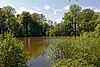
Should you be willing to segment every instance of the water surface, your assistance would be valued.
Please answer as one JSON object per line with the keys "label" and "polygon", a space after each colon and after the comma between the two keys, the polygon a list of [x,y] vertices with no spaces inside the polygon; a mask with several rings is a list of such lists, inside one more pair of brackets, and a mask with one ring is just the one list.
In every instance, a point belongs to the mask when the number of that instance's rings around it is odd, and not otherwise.
{"label": "water surface", "polygon": [[29,62],[28,60],[28,65],[31,67],[45,67],[49,66],[50,67],[51,65],[47,58],[47,54],[46,56],[47,52],[46,53],[47,49],[47,46],[48,48],[49,44],[56,40],[57,41],[58,39],[58,41],[62,39],[62,37],[21,37],[17,39],[23,40],[21,41],[23,42],[25,51],[28,51],[28,55],[30,56]]}

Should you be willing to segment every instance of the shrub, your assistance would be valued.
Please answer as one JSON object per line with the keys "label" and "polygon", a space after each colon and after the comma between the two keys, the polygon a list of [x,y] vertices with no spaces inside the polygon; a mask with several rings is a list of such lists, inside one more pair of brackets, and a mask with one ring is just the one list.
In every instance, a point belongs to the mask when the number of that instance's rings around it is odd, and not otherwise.
{"label": "shrub", "polygon": [[62,59],[60,60],[51,67],[97,67],[92,64],[88,64],[87,62],[82,59],[75,59],[77,60],[73,59]]}
{"label": "shrub", "polygon": [[[65,64],[71,63],[67,60],[70,59],[72,60],[73,58],[74,60],[70,62],[73,62],[74,64],[79,63],[74,61],[81,59],[83,60],[81,61],[86,61],[86,64],[89,65],[85,67],[88,67],[92,65],[97,66],[95,67],[100,67],[100,38],[89,37],[81,36],[79,37],[74,38],[76,37],[67,37],[66,39],[59,42],[54,42],[52,45],[51,43],[48,49],[48,56],[49,60],[54,64],[52,65],[57,65],[58,63],[61,64],[66,62],[66,61],[69,62]],[[62,59],[63,59],[67,59],[64,61]],[[59,61],[60,58],[62,60]],[[57,66],[59,67],[61,65]],[[75,66],[78,67],[80,66]],[[80,67],[82,67],[81,65]],[[64,62],[61,62],[62,61]]]}
{"label": "shrub", "polygon": [[28,60],[26,52],[24,52],[23,47],[23,43],[22,45],[21,41],[17,40],[14,36],[13,38],[13,34],[7,34],[9,33],[5,34],[4,36],[2,35],[0,35],[0,67],[27,67],[27,60]]}

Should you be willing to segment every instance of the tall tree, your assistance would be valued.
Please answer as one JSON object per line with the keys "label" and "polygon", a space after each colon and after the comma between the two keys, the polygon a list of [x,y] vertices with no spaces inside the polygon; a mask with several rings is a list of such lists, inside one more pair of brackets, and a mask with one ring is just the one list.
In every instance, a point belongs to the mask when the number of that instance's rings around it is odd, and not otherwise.
{"label": "tall tree", "polygon": [[32,21],[31,14],[29,12],[23,11],[21,15],[21,23],[23,24],[25,31],[24,29],[25,33],[25,36],[28,36],[29,30],[29,26]]}
{"label": "tall tree", "polygon": [[76,37],[76,32],[78,31],[77,28],[78,22],[77,24],[78,20],[77,22],[79,14],[79,12],[80,12],[82,8],[80,6],[73,4],[75,5],[71,5],[70,7],[70,11],[65,13],[63,18],[65,26],[65,30],[68,36],[69,35],[73,35],[73,32]]}
{"label": "tall tree", "polygon": [[37,35],[41,35],[45,36],[47,34],[45,33],[48,27],[48,23],[47,25],[45,15],[36,13],[34,13],[33,12],[32,17],[35,25],[36,23],[38,27],[35,27],[39,30],[36,32],[41,33]]}
{"label": "tall tree", "polygon": [[2,8],[9,14],[14,15],[15,15],[16,11],[13,7],[9,6],[6,6]]}
{"label": "tall tree", "polygon": [[13,24],[17,22],[16,21],[15,15],[16,11],[13,7],[9,6],[5,6],[4,8],[3,6],[3,9],[6,13],[6,18],[7,30],[13,32],[12,27],[13,29]]}
{"label": "tall tree", "polygon": [[36,13],[33,13],[32,16],[33,20],[37,22],[41,25],[44,21],[46,21],[45,15]]}
{"label": "tall tree", "polygon": [[0,8],[0,35],[2,33],[3,35],[6,30],[7,32],[7,22],[6,24],[7,18],[6,13],[3,8]]}
{"label": "tall tree", "polygon": [[79,13],[80,12],[82,8],[80,6],[73,4],[75,5],[71,5],[70,7],[70,11],[72,15],[72,20],[73,20],[72,24],[74,33],[74,36],[78,35],[76,34],[77,30],[77,21]]}
{"label": "tall tree", "polygon": [[81,33],[86,32],[94,31],[95,27],[96,27],[97,23],[96,21],[99,15],[94,12],[93,10],[89,9],[85,9],[81,11],[83,12],[79,13],[82,15],[80,17],[82,18],[80,22],[78,23],[80,24],[79,29]]}

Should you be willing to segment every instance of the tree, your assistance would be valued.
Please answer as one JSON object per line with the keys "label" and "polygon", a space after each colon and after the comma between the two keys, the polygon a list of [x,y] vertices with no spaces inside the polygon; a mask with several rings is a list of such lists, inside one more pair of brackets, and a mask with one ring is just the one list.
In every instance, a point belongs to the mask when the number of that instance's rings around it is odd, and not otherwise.
{"label": "tree", "polygon": [[53,25],[51,28],[51,25],[48,29],[47,27],[46,35],[49,36],[56,36],[55,33],[56,35],[55,28]]}
{"label": "tree", "polygon": [[16,27],[17,27],[15,36],[25,36],[25,30],[24,25],[20,22],[22,22],[22,18],[20,14],[16,15],[16,23],[17,23]]}
{"label": "tree", "polygon": [[29,29],[31,36],[42,36],[42,26],[37,22],[33,20],[33,22],[31,22],[29,28],[30,26],[30,31]]}
{"label": "tree", "polygon": [[13,25],[14,24],[16,24],[16,20],[15,15],[16,11],[13,7],[9,6],[6,6],[2,8],[5,12],[6,17],[5,20],[8,32],[10,32],[8,31],[14,32]]}
{"label": "tree", "polygon": [[48,30],[49,26],[49,24],[45,22],[43,22],[42,27],[42,36],[46,36],[46,31]]}
{"label": "tree", "polygon": [[48,20],[48,24],[51,26],[53,26],[53,21],[52,20]]}
{"label": "tree", "polygon": [[[50,26],[46,23],[46,18],[45,18],[45,15],[42,14],[34,13],[32,14],[32,18],[33,18],[33,23],[34,24],[33,27],[35,30],[38,30],[38,31],[34,31],[34,33],[36,33],[35,35],[37,36],[38,35],[38,36],[41,36],[42,35],[42,36],[45,36],[47,34],[45,33],[47,29],[48,26]],[[35,25],[35,24],[37,24]],[[36,26],[36,25],[38,25]],[[37,34],[37,33],[39,33]]]}
{"label": "tree", "polygon": [[71,5],[70,7],[70,11],[65,13],[63,18],[65,26],[65,30],[67,35],[76,35],[74,36],[78,35],[76,33],[79,31],[77,30],[78,26],[77,28],[78,22],[77,24],[78,20],[79,12],[80,12],[82,8],[80,6],[73,4],[75,5]]}
{"label": "tree", "polygon": [[9,6],[6,6],[2,8],[7,12],[7,13],[11,15],[15,15],[16,11],[13,7]]}
{"label": "tree", "polygon": [[36,13],[33,13],[32,16],[33,20],[39,23],[40,24],[45,21],[46,21],[45,15]]}
{"label": "tree", "polygon": [[65,13],[63,18],[65,27],[64,26],[65,30],[64,28],[65,31],[65,34],[68,35],[72,35],[72,29],[73,31],[72,24],[72,17],[70,12],[66,13]]}
{"label": "tree", "polygon": [[6,22],[7,18],[6,13],[3,8],[0,8],[0,34],[4,34],[5,31],[7,31],[7,23]]}
{"label": "tree", "polygon": [[72,24],[74,33],[74,36],[78,35],[76,34],[77,30],[77,25],[76,27],[77,23],[78,15],[82,8],[80,6],[73,4],[75,5],[71,5],[70,7],[70,11],[72,14],[72,18],[73,16],[72,20],[73,20]]}
{"label": "tree", "polygon": [[32,21],[32,18],[30,13],[29,12],[23,11],[21,15],[21,24],[23,24],[24,28],[25,36],[28,36],[29,32],[29,28],[30,30],[29,26]]}
{"label": "tree", "polygon": [[[10,25],[11,26],[10,29],[12,33],[14,33],[15,36],[20,36],[21,35],[21,32],[23,33],[23,30],[22,31],[20,27],[21,26],[19,23],[17,19],[17,17],[13,17],[11,20],[14,22],[11,22],[11,25]],[[22,36],[24,35],[24,34]],[[21,31],[20,30],[21,30]]]}
{"label": "tree", "polygon": [[94,12],[93,10],[89,9],[85,9],[81,11],[83,12],[80,13],[81,16],[80,17],[82,18],[80,22],[79,23],[80,27],[79,25],[79,29],[81,33],[86,32],[94,31],[95,27],[96,27],[97,23],[96,21],[99,15]]}

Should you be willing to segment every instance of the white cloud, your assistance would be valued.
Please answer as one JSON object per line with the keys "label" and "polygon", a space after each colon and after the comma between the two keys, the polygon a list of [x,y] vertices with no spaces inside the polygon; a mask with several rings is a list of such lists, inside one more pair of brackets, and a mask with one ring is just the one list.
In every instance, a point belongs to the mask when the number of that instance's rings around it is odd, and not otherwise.
{"label": "white cloud", "polygon": [[92,8],[95,12],[100,12],[100,8],[99,7],[96,7]]}
{"label": "white cloud", "polygon": [[62,20],[63,19],[55,19],[54,22],[60,23]]}
{"label": "white cloud", "polygon": [[50,8],[50,6],[46,4],[44,7],[44,9],[49,10]]}
{"label": "white cloud", "polygon": [[62,9],[58,9],[52,8],[54,15],[56,15],[60,12],[61,13],[64,11]]}
{"label": "white cloud", "polygon": [[64,12],[63,8],[59,9],[61,8],[57,9],[59,8],[54,8],[50,7],[49,11],[47,12],[49,12],[46,16],[47,19],[50,19],[54,21],[55,22],[60,23],[62,19],[63,13]]}
{"label": "white cloud", "polygon": [[68,11],[70,6],[71,5],[66,5],[63,10]]}
{"label": "white cloud", "polygon": [[57,11],[55,9],[54,11],[54,15],[56,15]]}
{"label": "white cloud", "polygon": [[41,10],[37,7],[33,7],[34,10]]}
{"label": "white cloud", "polygon": [[[100,9],[98,5],[98,7],[94,6],[81,6],[82,8],[82,10],[88,8],[94,10],[96,12],[100,12]],[[69,9],[70,5],[66,5],[63,10],[68,11],[69,11]]]}
{"label": "white cloud", "polygon": [[37,10],[34,10],[23,7],[21,7],[15,11],[17,11],[16,15],[17,14],[20,14],[24,11],[30,12],[32,14],[33,13],[37,13],[41,14],[43,13]]}
{"label": "white cloud", "polygon": [[87,9],[88,8],[93,10],[94,7],[92,6],[82,6],[82,10],[85,9]]}
{"label": "white cloud", "polygon": [[93,11],[97,12],[100,12],[100,8],[96,9]]}
{"label": "white cloud", "polygon": [[95,6],[82,6],[83,10],[84,9],[88,8],[94,10],[96,12],[100,12],[100,8]]}

